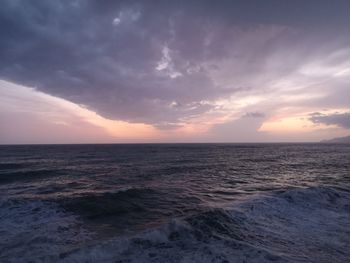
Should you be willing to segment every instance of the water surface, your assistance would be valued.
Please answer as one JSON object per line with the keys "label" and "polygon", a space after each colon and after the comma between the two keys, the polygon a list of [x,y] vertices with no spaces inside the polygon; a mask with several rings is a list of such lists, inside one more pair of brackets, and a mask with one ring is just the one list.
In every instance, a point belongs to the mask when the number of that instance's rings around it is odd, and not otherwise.
{"label": "water surface", "polygon": [[75,262],[79,261],[104,262],[178,262],[344,262],[350,259],[350,145],[342,144],[139,144],[135,145],[50,145],[0,146],[0,259],[5,262],[52,261]]}

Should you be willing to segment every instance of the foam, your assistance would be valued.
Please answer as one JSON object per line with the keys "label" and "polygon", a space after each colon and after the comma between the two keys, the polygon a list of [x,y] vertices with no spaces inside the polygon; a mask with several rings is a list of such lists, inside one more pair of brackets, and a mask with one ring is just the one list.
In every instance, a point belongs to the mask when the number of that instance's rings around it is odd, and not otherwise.
{"label": "foam", "polygon": [[2,199],[0,202],[0,237],[0,262],[25,262],[38,260],[40,261],[44,258],[59,254],[72,249],[76,244],[81,244],[90,239],[90,234],[85,231],[75,216],[65,212],[54,203],[39,201],[10,200]]}
{"label": "foam", "polygon": [[131,237],[118,238],[93,246],[84,248],[65,255],[58,260],[64,262],[205,262],[320,262],[344,262],[350,258],[350,192],[328,188],[316,188],[294,189],[268,195],[260,195],[236,204],[228,209],[215,209],[187,218],[174,220],[162,227]]}

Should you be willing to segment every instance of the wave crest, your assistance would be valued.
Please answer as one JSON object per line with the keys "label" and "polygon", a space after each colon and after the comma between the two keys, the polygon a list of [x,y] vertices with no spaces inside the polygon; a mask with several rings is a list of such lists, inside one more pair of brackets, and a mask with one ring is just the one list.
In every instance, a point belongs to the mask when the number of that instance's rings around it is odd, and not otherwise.
{"label": "wave crest", "polygon": [[345,262],[350,256],[350,212],[349,208],[350,200],[350,192],[332,188],[316,188],[294,189],[269,195],[257,196],[237,204],[229,209],[214,209],[182,219],[176,219],[162,227],[131,237],[117,238],[104,243],[68,254],[60,259],[64,262],[84,261],[89,262],[99,261],[108,262],[158,262],[291,262]]}

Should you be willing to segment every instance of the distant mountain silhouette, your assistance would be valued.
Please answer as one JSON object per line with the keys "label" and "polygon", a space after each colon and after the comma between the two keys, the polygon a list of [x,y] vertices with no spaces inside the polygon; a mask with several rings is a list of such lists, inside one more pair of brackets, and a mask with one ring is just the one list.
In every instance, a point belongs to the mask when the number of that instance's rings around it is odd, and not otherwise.
{"label": "distant mountain silhouette", "polygon": [[347,137],[332,138],[334,139],[327,140],[323,140],[320,142],[325,143],[350,143],[350,136],[345,136]]}

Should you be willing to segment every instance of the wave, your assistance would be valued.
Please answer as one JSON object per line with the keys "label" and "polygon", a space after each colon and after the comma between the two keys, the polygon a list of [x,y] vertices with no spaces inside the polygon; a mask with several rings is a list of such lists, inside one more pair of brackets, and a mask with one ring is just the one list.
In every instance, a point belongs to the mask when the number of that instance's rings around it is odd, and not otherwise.
{"label": "wave", "polygon": [[127,188],[129,189],[120,190],[116,192],[93,193],[86,193],[82,195],[55,200],[62,207],[66,210],[79,215],[82,220],[89,224],[93,224],[97,231],[111,232],[108,234],[118,234],[135,230],[139,231],[151,227],[159,226],[171,217],[176,217],[198,210],[200,201],[199,199],[193,197],[183,196],[179,196],[178,193],[172,193],[150,188]]}
{"label": "wave", "polygon": [[115,216],[127,214],[133,214],[146,211],[151,204],[151,202],[157,200],[161,197],[161,193],[151,189],[143,188],[138,189],[136,188],[132,188],[128,189],[122,190],[116,192],[98,193],[87,193],[83,195],[64,199],[58,201],[62,207],[69,211],[71,211],[87,219],[94,219],[105,218],[109,216]]}
{"label": "wave", "polygon": [[181,219],[174,219],[169,223],[161,227],[130,237],[118,237],[105,242],[48,258],[42,258],[42,261],[83,262],[216,262],[224,263],[231,262],[346,262],[350,257],[350,192],[344,189],[317,187],[302,189],[291,189],[263,195],[258,195],[237,203],[226,209],[213,209]]}

